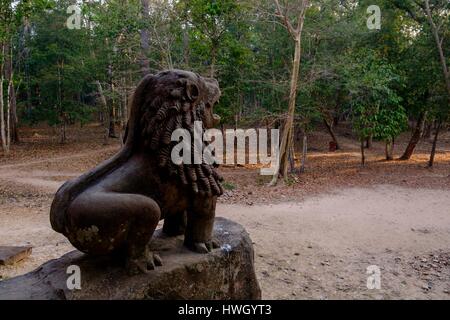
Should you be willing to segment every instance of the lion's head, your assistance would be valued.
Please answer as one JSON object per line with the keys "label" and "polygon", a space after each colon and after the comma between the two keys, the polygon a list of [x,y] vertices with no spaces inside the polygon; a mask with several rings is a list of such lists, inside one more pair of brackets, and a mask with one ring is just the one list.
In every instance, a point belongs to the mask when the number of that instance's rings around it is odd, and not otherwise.
{"label": "lion's head", "polygon": [[[220,97],[220,90],[216,79],[205,78],[195,73],[181,70],[168,70],[144,78],[138,86],[134,94],[132,107],[130,121],[133,121],[134,141],[157,157],[157,162],[162,174],[178,177],[183,185],[190,186],[193,192],[208,195],[221,195],[223,190],[220,184],[221,178],[213,166],[205,163],[199,164],[187,164],[175,165],[171,159],[171,150],[177,143],[170,140],[175,129],[187,129],[193,137],[194,121],[201,121],[203,125],[203,131],[216,125],[221,119],[213,113],[214,106]],[[203,142],[203,147],[207,146]]]}

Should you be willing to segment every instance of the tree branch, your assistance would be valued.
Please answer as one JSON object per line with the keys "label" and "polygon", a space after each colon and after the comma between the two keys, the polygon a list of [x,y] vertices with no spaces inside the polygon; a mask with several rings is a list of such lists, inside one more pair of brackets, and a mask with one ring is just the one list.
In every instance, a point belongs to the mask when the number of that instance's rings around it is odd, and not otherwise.
{"label": "tree branch", "polygon": [[296,34],[294,29],[288,17],[287,12],[282,13],[282,9],[278,0],[274,0],[276,7],[276,16],[283,20],[284,24],[291,36],[295,38]]}

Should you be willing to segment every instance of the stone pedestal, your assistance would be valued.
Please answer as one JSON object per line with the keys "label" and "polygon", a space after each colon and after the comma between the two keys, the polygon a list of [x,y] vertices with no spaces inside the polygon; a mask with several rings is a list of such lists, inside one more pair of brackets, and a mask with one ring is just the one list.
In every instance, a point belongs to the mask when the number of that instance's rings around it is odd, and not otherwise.
{"label": "stone pedestal", "polygon": [[[207,254],[200,254],[189,251],[182,244],[182,237],[170,238],[166,237],[158,230],[155,234],[151,246],[157,249],[163,261],[163,266],[159,267],[147,274],[129,276],[124,269],[122,260],[111,257],[89,257],[78,251],[73,251],[57,259],[49,261],[30,273],[0,282],[0,299],[188,299],[260,299],[261,294],[254,270],[254,256],[252,243],[247,232],[241,225],[223,218],[216,218],[213,236],[220,241],[222,247]],[[75,265],[80,268],[81,280],[81,289],[68,290],[67,281],[71,274],[67,274],[68,266]]]}

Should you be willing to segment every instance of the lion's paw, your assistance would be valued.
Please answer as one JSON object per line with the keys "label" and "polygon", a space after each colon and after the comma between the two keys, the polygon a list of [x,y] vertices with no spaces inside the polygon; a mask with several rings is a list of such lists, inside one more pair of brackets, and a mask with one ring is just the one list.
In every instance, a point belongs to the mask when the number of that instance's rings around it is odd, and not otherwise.
{"label": "lion's paw", "polygon": [[205,243],[206,246],[209,250],[210,251],[214,249],[220,248],[220,243],[217,239],[213,239]]}
{"label": "lion's paw", "polygon": [[196,242],[189,245],[187,246],[193,251],[199,253],[205,254],[211,252],[212,250],[220,247],[220,244],[218,240],[214,239],[215,240],[212,240],[204,242]]}
{"label": "lion's paw", "polygon": [[126,265],[127,272],[131,275],[135,275],[145,273],[145,274],[149,273],[150,270],[154,270],[156,266],[162,266],[162,261],[161,257],[157,254],[153,253],[149,253],[148,256],[136,259],[128,259]]}

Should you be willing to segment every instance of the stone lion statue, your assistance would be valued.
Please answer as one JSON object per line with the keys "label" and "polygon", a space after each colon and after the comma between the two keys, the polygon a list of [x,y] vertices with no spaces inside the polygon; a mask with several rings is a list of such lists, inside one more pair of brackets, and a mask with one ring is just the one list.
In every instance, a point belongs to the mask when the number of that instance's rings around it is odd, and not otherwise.
{"label": "stone lion statue", "polygon": [[[67,181],[57,192],[51,206],[50,217],[52,229],[65,235],[76,248],[88,254],[97,255],[123,252],[126,257],[126,266],[130,273],[146,272],[162,262],[158,255],[149,252],[148,245],[160,220],[164,219],[163,232],[169,236],[184,235],[184,244],[192,250],[201,253],[206,253],[219,245],[211,238],[215,214],[216,199],[224,192],[220,183],[222,179],[212,164],[174,164],[171,160],[171,151],[176,142],[171,140],[171,133],[178,128],[183,128],[193,132],[194,121],[202,121],[204,130],[217,124],[220,118],[213,113],[213,108],[220,96],[219,86],[216,80],[202,77],[195,73],[179,70],[170,70],[144,77],[137,87],[131,101],[129,118],[123,148],[114,156],[90,171],[75,179]],[[203,148],[207,145],[203,141]]]}

